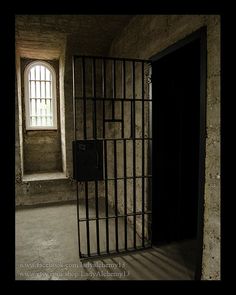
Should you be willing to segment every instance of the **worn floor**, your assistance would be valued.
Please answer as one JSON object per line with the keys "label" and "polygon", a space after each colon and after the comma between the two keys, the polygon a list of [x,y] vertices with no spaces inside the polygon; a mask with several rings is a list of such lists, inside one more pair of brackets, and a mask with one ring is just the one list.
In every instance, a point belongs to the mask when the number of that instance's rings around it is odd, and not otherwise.
{"label": "worn floor", "polygon": [[[70,204],[41,206],[36,208],[16,209],[16,280],[189,280],[193,279],[193,268],[194,246],[193,241],[184,241],[180,243],[175,243],[142,251],[107,258],[97,259],[81,262],[78,256],[77,227],[76,218],[76,204]],[[105,245],[103,235],[101,230],[101,245]],[[130,228],[128,232],[129,237],[132,236]],[[86,241],[81,241],[84,246]],[[113,226],[110,230],[112,238],[112,230]],[[91,239],[91,245],[95,244]],[[91,231],[95,229],[95,224]]]}

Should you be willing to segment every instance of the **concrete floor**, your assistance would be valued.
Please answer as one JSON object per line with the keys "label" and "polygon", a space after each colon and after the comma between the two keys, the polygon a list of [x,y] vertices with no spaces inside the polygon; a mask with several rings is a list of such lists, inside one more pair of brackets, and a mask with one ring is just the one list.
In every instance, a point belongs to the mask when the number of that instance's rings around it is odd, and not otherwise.
{"label": "concrete floor", "polygon": [[[76,204],[69,204],[51,205],[34,208],[20,209],[16,209],[16,280],[189,280],[193,279],[193,273],[194,241],[185,241],[132,253],[112,257],[100,258],[82,262],[79,260],[78,251],[76,213]],[[101,245],[105,245],[105,239],[101,230]],[[132,228],[128,228],[129,242],[132,235]],[[91,231],[95,230],[95,224],[91,227]],[[81,241],[84,246],[86,241]],[[91,239],[91,244],[94,244]]]}

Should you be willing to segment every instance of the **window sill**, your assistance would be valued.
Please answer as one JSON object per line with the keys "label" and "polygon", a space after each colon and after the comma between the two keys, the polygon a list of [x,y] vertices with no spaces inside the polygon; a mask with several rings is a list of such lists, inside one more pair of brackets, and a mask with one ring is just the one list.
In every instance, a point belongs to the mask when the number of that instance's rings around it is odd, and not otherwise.
{"label": "window sill", "polygon": [[23,175],[23,179],[22,177],[23,182],[27,182],[40,181],[54,180],[67,179],[66,174],[63,172],[51,172],[49,173],[41,173],[27,174]]}

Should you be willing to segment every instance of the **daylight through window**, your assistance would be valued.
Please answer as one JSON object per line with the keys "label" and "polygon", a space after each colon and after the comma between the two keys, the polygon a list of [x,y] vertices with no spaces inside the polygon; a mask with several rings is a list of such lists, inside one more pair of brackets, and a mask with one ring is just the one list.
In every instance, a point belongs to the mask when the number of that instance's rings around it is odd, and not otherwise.
{"label": "daylight through window", "polygon": [[48,64],[44,62],[37,62],[30,65],[26,71],[26,91],[26,110],[26,123],[27,129],[56,129],[56,102],[55,79],[55,73],[53,68]]}

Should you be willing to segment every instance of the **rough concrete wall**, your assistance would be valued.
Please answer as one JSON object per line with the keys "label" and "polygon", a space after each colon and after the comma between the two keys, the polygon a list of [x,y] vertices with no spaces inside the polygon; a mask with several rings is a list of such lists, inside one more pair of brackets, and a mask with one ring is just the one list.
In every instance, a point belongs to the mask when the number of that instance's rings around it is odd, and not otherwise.
{"label": "rough concrete wall", "polygon": [[[83,50],[78,41],[76,36],[70,35],[65,46],[65,51],[61,53],[60,60],[61,58],[60,64],[63,66],[60,70],[60,88],[62,90],[61,110],[65,113],[61,120],[62,126],[62,140],[61,144],[64,169],[63,170],[66,174],[67,179],[63,180],[51,180],[45,181],[23,182],[21,177],[23,173],[18,173],[19,180],[16,186],[16,205],[27,205],[51,202],[59,201],[72,200],[76,200],[76,185],[72,178],[73,173],[72,152],[72,142],[74,138],[73,129],[72,82],[72,55],[79,54],[103,55],[99,47],[91,49],[90,53],[86,48]],[[77,139],[82,138],[82,132],[83,107],[81,103],[77,104],[78,126]],[[87,107],[88,125],[88,138],[92,138],[92,117],[93,109],[92,104],[88,103]],[[88,189],[89,193],[89,198],[94,198],[94,183],[89,183]],[[82,181],[79,185],[79,196],[84,199],[84,184]],[[98,106],[98,136],[100,135],[101,113]],[[87,95],[92,95],[92,90],[91,84],[88,80],[87,91]],[[103,196],[103,185],[99,183],[99,196]],[[19,63],[17,65],[18,79],[20,82],[20,68]],[[21,167],[20,163],[16,162],[16,167]],[[19,117],[19,111],[16,106],[16,113]],[[18,132],[22,131],[22,127],[20,127]],[[20,89],[18,92],[18,97],[20,94]],[[18,145],[18,140],[16,140],[16,145]],[[16,154],[18,151],[16,148]]]}
{"label": "rough concrete wall", "polygon": [[[75,36],[72,35],[67,37],[67,42],[65,60],[65,78],[64,82],[65,104],[65,119],[66,141],[66,161],[67,165],[66,169],[68,178],[72,179],[73,171],[72,142],[74,139],[73,112],[73,105],[72,96],[73,98],[72,83],[73,79],[72,74],[72,55],[104,55],[105,53],[98,47],[89,49],[84,47],[82,40],[78,40]],[[77,131],[76,135],[77,139],[84,139],[83,128],[84,109],[82,101],[76,100],[77,126]],[[93,139],[93,102],[88,100],[87,101],[86,115],[87,117],[87,139]],[[92,71],[91,63],[88,63],[86,67],[86,95],[91,97],[93,94],[93,87],[91,78],[92,76]],[[97,103],[97,138],[102,137],[102,103]],[[97,77],[96,81],[97,89],[97,96],[101,96],[101,79],[99,79],[99,66],[97,63]],[[89,198],[95,198],[94,189],[94,182],[89,182],[88,184]],[[76,81],[76,96],[82,96],[81,79]],[[75,64],[76,72],[76,77],[81,77],[81,65],[79,62]],[[104,197],[103,183],[99,183],[98,188],[98,193],[99,197]],[[84,183],[80,181],[79,186],[81,190],[79,197],[84,199]]]}
{"label": "rough concrete wall", "polygon": [[[31,182],[23,181],[22,177],[25,164],[23,160],[24,148],[27,146],[23,145],[24,131],[24,126],[23,122],[24,117],[21,116],[23,99],[21,90],[21,73],[20,58],[22,53],[17,50],[16,55],[17,90],[16,103],[16,121],[16,159],[15,163],[16,169],[16,185],[15,189],[16,195],[16,206],[21,205],[31,205],[43,203],[71,200],[76,200],[75,189],[75,184],[69,179],[56,180],[36,181]],[[65,150],[65,139],[64,141],[65,133],[64,124],[62,115],[61,125],[62,127],[62,142],[57,135],[56,146],[57,150],[61,152],[58,159],[53,158],[51,162],[53,166],[49,167],[52,171],[55,167],[55,164],[59,163],[61,171],[61,165],[62,157],[64,160]],[[53,50],[43,56],[40,55],[40,45],[32,56],[28,56],[31,58],[53,59],[58,58],[58,49],[55,55]],[[60,77],[60,86],[63,87],[63,81],[64,77],[63,72],[63,68],[61,68]],[[60,107],[62,112],[64,106],[63,95],[61,95]],[[41,137],[41,141],[53,140],[51,136]],[[32,136],[28,135],[27,140],[32,141]],[[64,51],[62,51],[61,62],[63,65],[63,57]],[[31,161],[29,161],[29,168],[31,165]],[[34,172],[39,172],[39,168]],[[50,55],[52,51],[54,55]],[[47,148],[51,148],[47,144]],[[22,56],[27,57],[27,54]]]}
{"label": "rough concrete wall", "polygon": [[208,29],[207,33],[208,41],[208,49],[207,98],[207,130],[206,153],[206,175],[205,194],[204,237],[203,260],[203,279],[220,279],[220,239],[221,235],[220,228],[220,18],[218,17],[207,18]]}
{"label": "rough concrete wall", "polygon": [[65,44],[64,46],[59,59],[59,85],[60,105],[60,115],[61,113],[59,120],[60,118],[61,136],[61,149],[62,167],[62,171],[65,172],[66,172],[66,149],[65,130],[65,115],[64,117],[65,111],[65,101],[64,84],[64,80],[65,60]]}
{"label": "rough concrete wall", "polygon": [[18,52],[16,52],[16,78],[15,89],[16,93],[15,94],[15,183],[16,203],[17,206],[18,202],[18,196],[21,195],[22,186],[23,182],[22,181],[23,161],[23,144],[22,123],[22,116],[19,115],[22,111],[21,92],[21,85],[20,64],[20,58]]}
{"label": "rough concrete wall", "polygon": [[[62,187],[58,183],[63,182],[65,193],[62,193],[62,200],[75,199],[75,184],[72,179],[72,152],[71,145],[73,137],[72,96],[72,77],[71,60],[72,54],[106,55],[111,41],[114,36],[114,32],[118,33],[125,24],[127,24],[132,16],[112,16],[80,15],[16,15],[16,49],[17,93],[17,104],[19,101],[19,108],[16,104],[16,117],[19,118],[19,127],[16,121],[16,205],[21,204],[36,204],[41,202],[56,201],[61,191]],[[63,165],[63,170],[67,176],[67,180],[30,182],[22,182],[23,158],[23,140],[21,116],[21,91],[19,85],[21,84],[20,65],[20,57],[26,58],[51,60],[52,59],[59,59],[60,63],[60,89],[61,113],[65,113],[65,117],[61,116],[61,136],[62,134],[61,146]],[[49,185],[52,189],[48,193],[44,190],[44,195],[40,196],[40,186],[45,187]],[[106,24],[109,23],[109,28]],[[93,195],[91,190],[90,195]]]}
{"label": "rough concrete wall", "polygon": [[208,61],[207,66],[207,128],[206,151],[206,158],[205,195],[204,200],[205,204],[204,219],[204,239],[203,254],[202,279],[220,279],[220,17],[212,15],[207,16],[203,15],[145,15],[135,17],[117,38],[114,40],[110,49],[110,55],[113,56],[147,59],[159,52],[203,26],[207,25],[207,49],[208,47],[207,57]]}
{"label": "rough concrete wall", "polygon": [[16,181],[17,183],[21,181],[21,158],[20,145],[19,126],[19,122],[18,109],[19,111],[18,102],[18,98],[17,91],[18,93],[17,86],[17,76],[15,79],[15,169]]}
{"label": "rough concrete wall", "polygon": [[27,174],[46,172],[62,171],[62,166],[61,147],[60,136],[59,132],[55,131],[46,131],[42,132],[38,131],[34,132],[27,131],[24,138],[24,148],[23,146],[24,154],[24,173]]}

